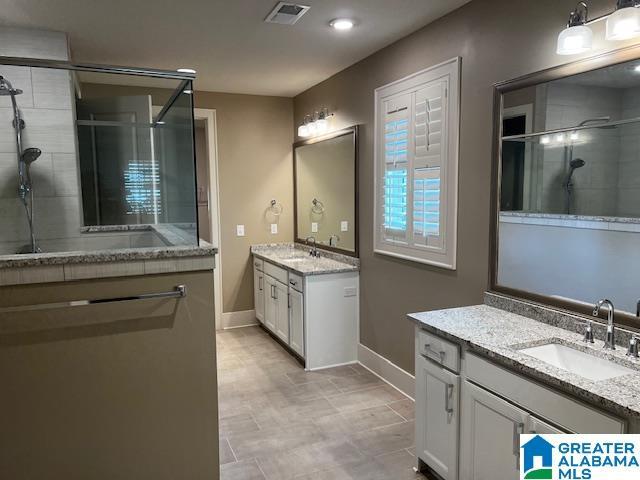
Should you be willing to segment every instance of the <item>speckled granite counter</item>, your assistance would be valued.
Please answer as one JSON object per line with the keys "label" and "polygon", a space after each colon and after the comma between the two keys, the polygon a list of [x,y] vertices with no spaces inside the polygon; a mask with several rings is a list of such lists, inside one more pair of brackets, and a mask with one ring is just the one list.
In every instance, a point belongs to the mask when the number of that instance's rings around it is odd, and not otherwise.
{"label": "speckled granite counter", "polygon": [[[640,418],[640,361],[625,356],[626,350],[623,346],[612,352],[603,350],[601,341],[597,340],[595,344],[585,344],[582,340],[582,334],[547,324],[510,312],[486,305],[474,306],[429,312],[410,314],[408,318],[423,329],[463,345],[470,351],[492,360],[508,368],[537,380],[544,384],[570,394],[591,404],[625,417]],[[607,359],[638,371],[636,373],[598,382],[591,381],[553,366],[519,351],[521,349],[547,343],[559,343]],[[574,330],[578,330],[578,325],[574,323]]]}
{"label": "speckled granite counter", "polygon": [[273,244],[255,245],[251,247],[251,253],[257,258],[265,260],[292,272],[303,276],[350,272],[359,271],[359,259],[322,250],[319,250],[321,256],[318,259],[309,255],[310,248],[301,244],[285,243],[283,244]]}

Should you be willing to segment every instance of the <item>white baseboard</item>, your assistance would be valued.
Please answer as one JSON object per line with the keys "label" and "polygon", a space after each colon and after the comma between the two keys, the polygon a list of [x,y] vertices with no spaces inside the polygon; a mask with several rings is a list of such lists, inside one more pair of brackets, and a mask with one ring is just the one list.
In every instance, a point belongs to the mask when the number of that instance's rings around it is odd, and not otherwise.
{"label": "white baseboard", "polygon": [[405,395],[413,400],[415,395],[415,376],[402,369],[390,361],[362,344],[358,344],[358,360],[361,365],[379,377],[384,381]]}
{"label": "white baseboard", "polygon": [[252,310],[233,312],[222,313],[221,326],[220,324],[221,329],[225,329],[242,327],[258,325],[258,322],[255,316],[255,310]]}

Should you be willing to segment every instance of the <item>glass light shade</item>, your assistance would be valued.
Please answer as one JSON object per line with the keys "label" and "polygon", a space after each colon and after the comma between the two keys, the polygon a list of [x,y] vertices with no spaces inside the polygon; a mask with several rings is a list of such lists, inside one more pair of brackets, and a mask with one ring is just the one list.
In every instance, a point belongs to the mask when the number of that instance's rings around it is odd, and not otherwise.
{"label": "glass light shade", "polygon": [[317,133],[321,134],[327,132],[328,128],[328,122],[326,118],[321,118],[323,119],[320,119],[315,122],[316,126]]}
{"label": "glass light shade", "polygon": [[307,124],[308,134],[311,135],[315,135],[317,132],[317,124],[315,121]]}
{"label": "glass light shade", "polygon": [[593,32],[589,27],[582,25],[569,27],[559,33],[557,49],[557,54],[562,55],[574,55],[588,51],[592,48],[593,40]]}
{"label": "glass light shade", "polygon": [[633,7],[627,7],[615,11],[606,21],[606,40],[624,40],[640,36],[640,9]]}
{"label": "glass light shade", "polygon": [[301,137],[305,137],[309,136],[309,133],[307,125],[306,124],[304,125],[300,125],[298,128],[298,136]]}

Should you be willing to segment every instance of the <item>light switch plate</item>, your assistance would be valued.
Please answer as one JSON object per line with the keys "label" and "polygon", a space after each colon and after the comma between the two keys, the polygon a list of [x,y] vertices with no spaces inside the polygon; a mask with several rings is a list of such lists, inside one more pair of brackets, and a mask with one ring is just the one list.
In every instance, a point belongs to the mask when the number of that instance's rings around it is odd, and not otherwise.
{"label": "light switch plate", "polygon": [[347,232],[349,228],[349,222],[347,221],[341,221],[341,231],[343,232]]}
{"label": "light switch plate", "polygon": [[237,225],[236,229],[237,235],[238,237],[242,237],[245,236],[245,226],[243,225]]}
{"label": "light switch plate", "polygon": [[278,224],[274,223],[272,224],[271,225],[271,234],[277,234],[278,232]]}
{"label": "light switch plate", "polygon": [[312,234],[313,233],[317,233],[318,231],[318,223],[316,222],[312,222],[311,227]]}

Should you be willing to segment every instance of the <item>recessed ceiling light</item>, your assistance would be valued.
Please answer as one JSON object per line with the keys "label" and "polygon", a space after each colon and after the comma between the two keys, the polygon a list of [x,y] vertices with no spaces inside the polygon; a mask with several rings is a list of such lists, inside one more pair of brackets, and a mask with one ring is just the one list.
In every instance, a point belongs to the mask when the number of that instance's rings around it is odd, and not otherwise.
{"label": "recessed ceiling light", "polygon": [[180,68],[176,70],[178,71],[177,72],[181,73],[185,73],[196,74],[197,73],[195,69],[189,68]]}
{"label": "recessed ceiling light", "polygon": [[183,90],[183,93],[186,94],[192,94],[193,92],[194,91],[190,89],[187,89]]}
{"label": "recessed ceiling light", "polygon": [[337,30],[342,30],[340,31],[349,30],[354,27],[354,21],[350,19],[344,18],[337,18],[339,19],[335,19],[330,22],[330,26]]}

